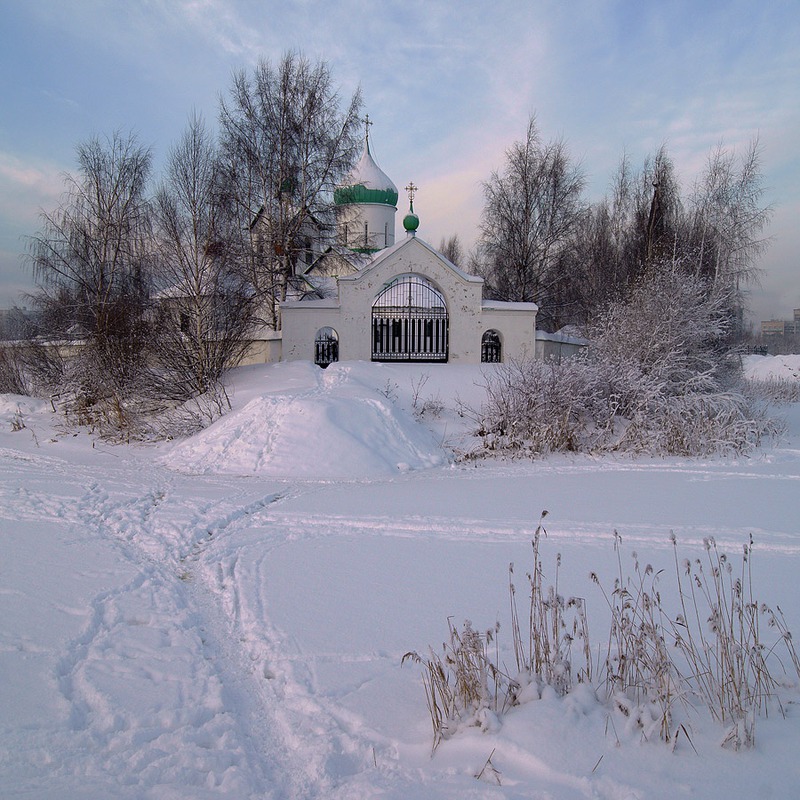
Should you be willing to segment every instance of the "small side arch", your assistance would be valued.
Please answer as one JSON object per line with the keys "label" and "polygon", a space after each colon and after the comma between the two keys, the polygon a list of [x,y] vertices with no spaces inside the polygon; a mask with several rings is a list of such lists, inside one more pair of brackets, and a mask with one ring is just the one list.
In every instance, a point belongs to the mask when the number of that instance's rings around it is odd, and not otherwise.
{"label": "small side arch", "polygon": [[498,330],[490,329],[484,332],[481,342],[481,363],[502,363],[502,341]]}
{"label": "small side arch", "polygon": [[324,369],[332,363],[338,362],[339,358],[339,339],[336,330],[331,327],[327,326],[319,329],[316,333],[314,344],[314,363]]}

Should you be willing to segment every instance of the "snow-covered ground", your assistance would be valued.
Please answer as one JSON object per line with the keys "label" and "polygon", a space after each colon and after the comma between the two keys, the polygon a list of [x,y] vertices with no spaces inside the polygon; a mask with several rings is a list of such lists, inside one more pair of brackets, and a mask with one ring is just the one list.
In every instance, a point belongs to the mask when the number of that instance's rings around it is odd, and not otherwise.
{"label": "snow-covered ground", "polygon": [[[587,576],[593,570],[609,583],[614,573],[613,531],[620,532],[624,548],[658,569],[672,566],[671,530],[688,558],[700,554],[706,536],[735,556],[753,534],[755,593],[760,600],[781,606],[795,632],[800,626],[800,404],[788,407],[789,434],[783,441],[744,459],[706,460],[555,457],[540,461],[452,461],[447,448],[464,445],[465,420],[455,409],[480,403],[481,369],[449,365],[420,367],[342,363],[322,371],[305,362],[239,369],[231,380],[233,411],[191,440],[157,446],[110,446],[83,432],[62,429],[46,402],[0,396],[0,797],[57,800],[123,798],[603,798],[784,798],[800,796],[800,693],[787,689],[786,702],[757,724],[755,749],[736,753],[719,746],[725,731],[699,713],[686,720],[692,738],[669,750],[581,691],[562,699],[547,694],[510,712],[489,730],[463,729],[431,753],[431,730],[418,666],[400,663],[404,652],[441,646],[449,618],[485,629],[501,620],[501,649],[509,649],[507,565],[529,570],[531,537],[542,509],[548,510],[544,568],[561,552],[560,591],[586,597],[595,648],[604,646],[603,597]],[[799,376],[800,356],[749,359],[750,374]]]}

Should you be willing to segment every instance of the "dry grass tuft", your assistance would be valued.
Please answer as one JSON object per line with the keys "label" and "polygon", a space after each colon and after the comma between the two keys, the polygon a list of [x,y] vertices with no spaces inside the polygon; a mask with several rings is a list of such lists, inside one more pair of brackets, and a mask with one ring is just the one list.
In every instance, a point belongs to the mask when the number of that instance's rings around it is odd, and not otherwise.
{"label": "dry grass tuft", "polygon": [[[659,587],[665,571],[642,565],[634,552],[632,572],[623,569],[620,537],[615,531],[614,544],[618,573],[610,590],[605,588],[595,572],[589,578],[598,586],[611,615],[604,655],[593,670],[585,599],[561,597],[558,587],[561,556],[557,554],[553,585],[545,585],[540,550],[545,534],[543,513],[532,540],[533,568],[526,576],[529,593],[528,618],[520,616],[512,563],[509,569],[509,598],[515,674],[500,668],[499,623],[481,635],[468,620],[460,632],[448,619],[449,637],[439,654],[432,649],[427,659],[412,651],[402,658],[423,665],[423,681],[433,729],[433,749],[464,725],[492,730],[500,716],[519,704],[522,689],[551,687],[559,697],[568,694],[577,683],[588,683],[613,714],[622,714],[628,730],[637,730],[644,739],[658,738],[676,747],[680,733],[691,743],[686,720],[689,711],[701,706],[726,730],[722,745],[736,750],[754,746],[756,720],[781,702],[777,690],[800,680],[800,661],[781,609],[759,602],[754,595],[752,570],[753,540],[744,546],[741,564],[737,569],[711,538],[705,541],[705,557],[692,560],[679,558],[676,538],[672,534],[678,611],[669,614]],[[573,651],[579,652],[580,667],[573,665]]]}

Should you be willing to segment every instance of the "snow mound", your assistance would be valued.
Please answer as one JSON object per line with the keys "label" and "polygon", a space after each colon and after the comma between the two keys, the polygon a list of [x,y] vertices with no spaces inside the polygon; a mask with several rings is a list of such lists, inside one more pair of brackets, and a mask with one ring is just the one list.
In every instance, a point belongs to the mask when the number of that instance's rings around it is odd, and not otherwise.
{"label": "snow mound", "polygon": [[239,410],[234,410],[203,431],[177,445],[163,457],[163,463],[171,469],[195,474],[216,473],[310,479],[357,479],[378,477],[437,466],[446,462],[447,456],[433,433],[374,387],[359,380],[359,374],[344,366],[335,366],[324,372],[315,367],[304,375],[294,375],[295,383],[288,391],[284,383],[280,390],[254,397]]}
{"label": "snow mound", "polygon": [[795,354],[788,355],[766,356],[753,355],[745,357],[743,364],[745,376],[749,379],[758,381],[779,380],[800,380],[800,355]]}

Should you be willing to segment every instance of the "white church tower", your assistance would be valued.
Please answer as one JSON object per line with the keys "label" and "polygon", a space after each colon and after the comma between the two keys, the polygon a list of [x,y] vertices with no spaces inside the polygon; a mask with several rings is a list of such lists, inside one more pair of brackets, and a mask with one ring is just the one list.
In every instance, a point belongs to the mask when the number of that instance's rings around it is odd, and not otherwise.
{"label": "white church tower", "polygon": [[373,253],[392,246],[395,242],[395,215],[397,210],[398,190],[390,178],[378,167],[371,154],[369,144],[369,128],[372,123],[367,115],[365,122],[366,130],[364,150],[359,161],[341,186],[334,191],[334,199],[340,243],[354,252]]}

